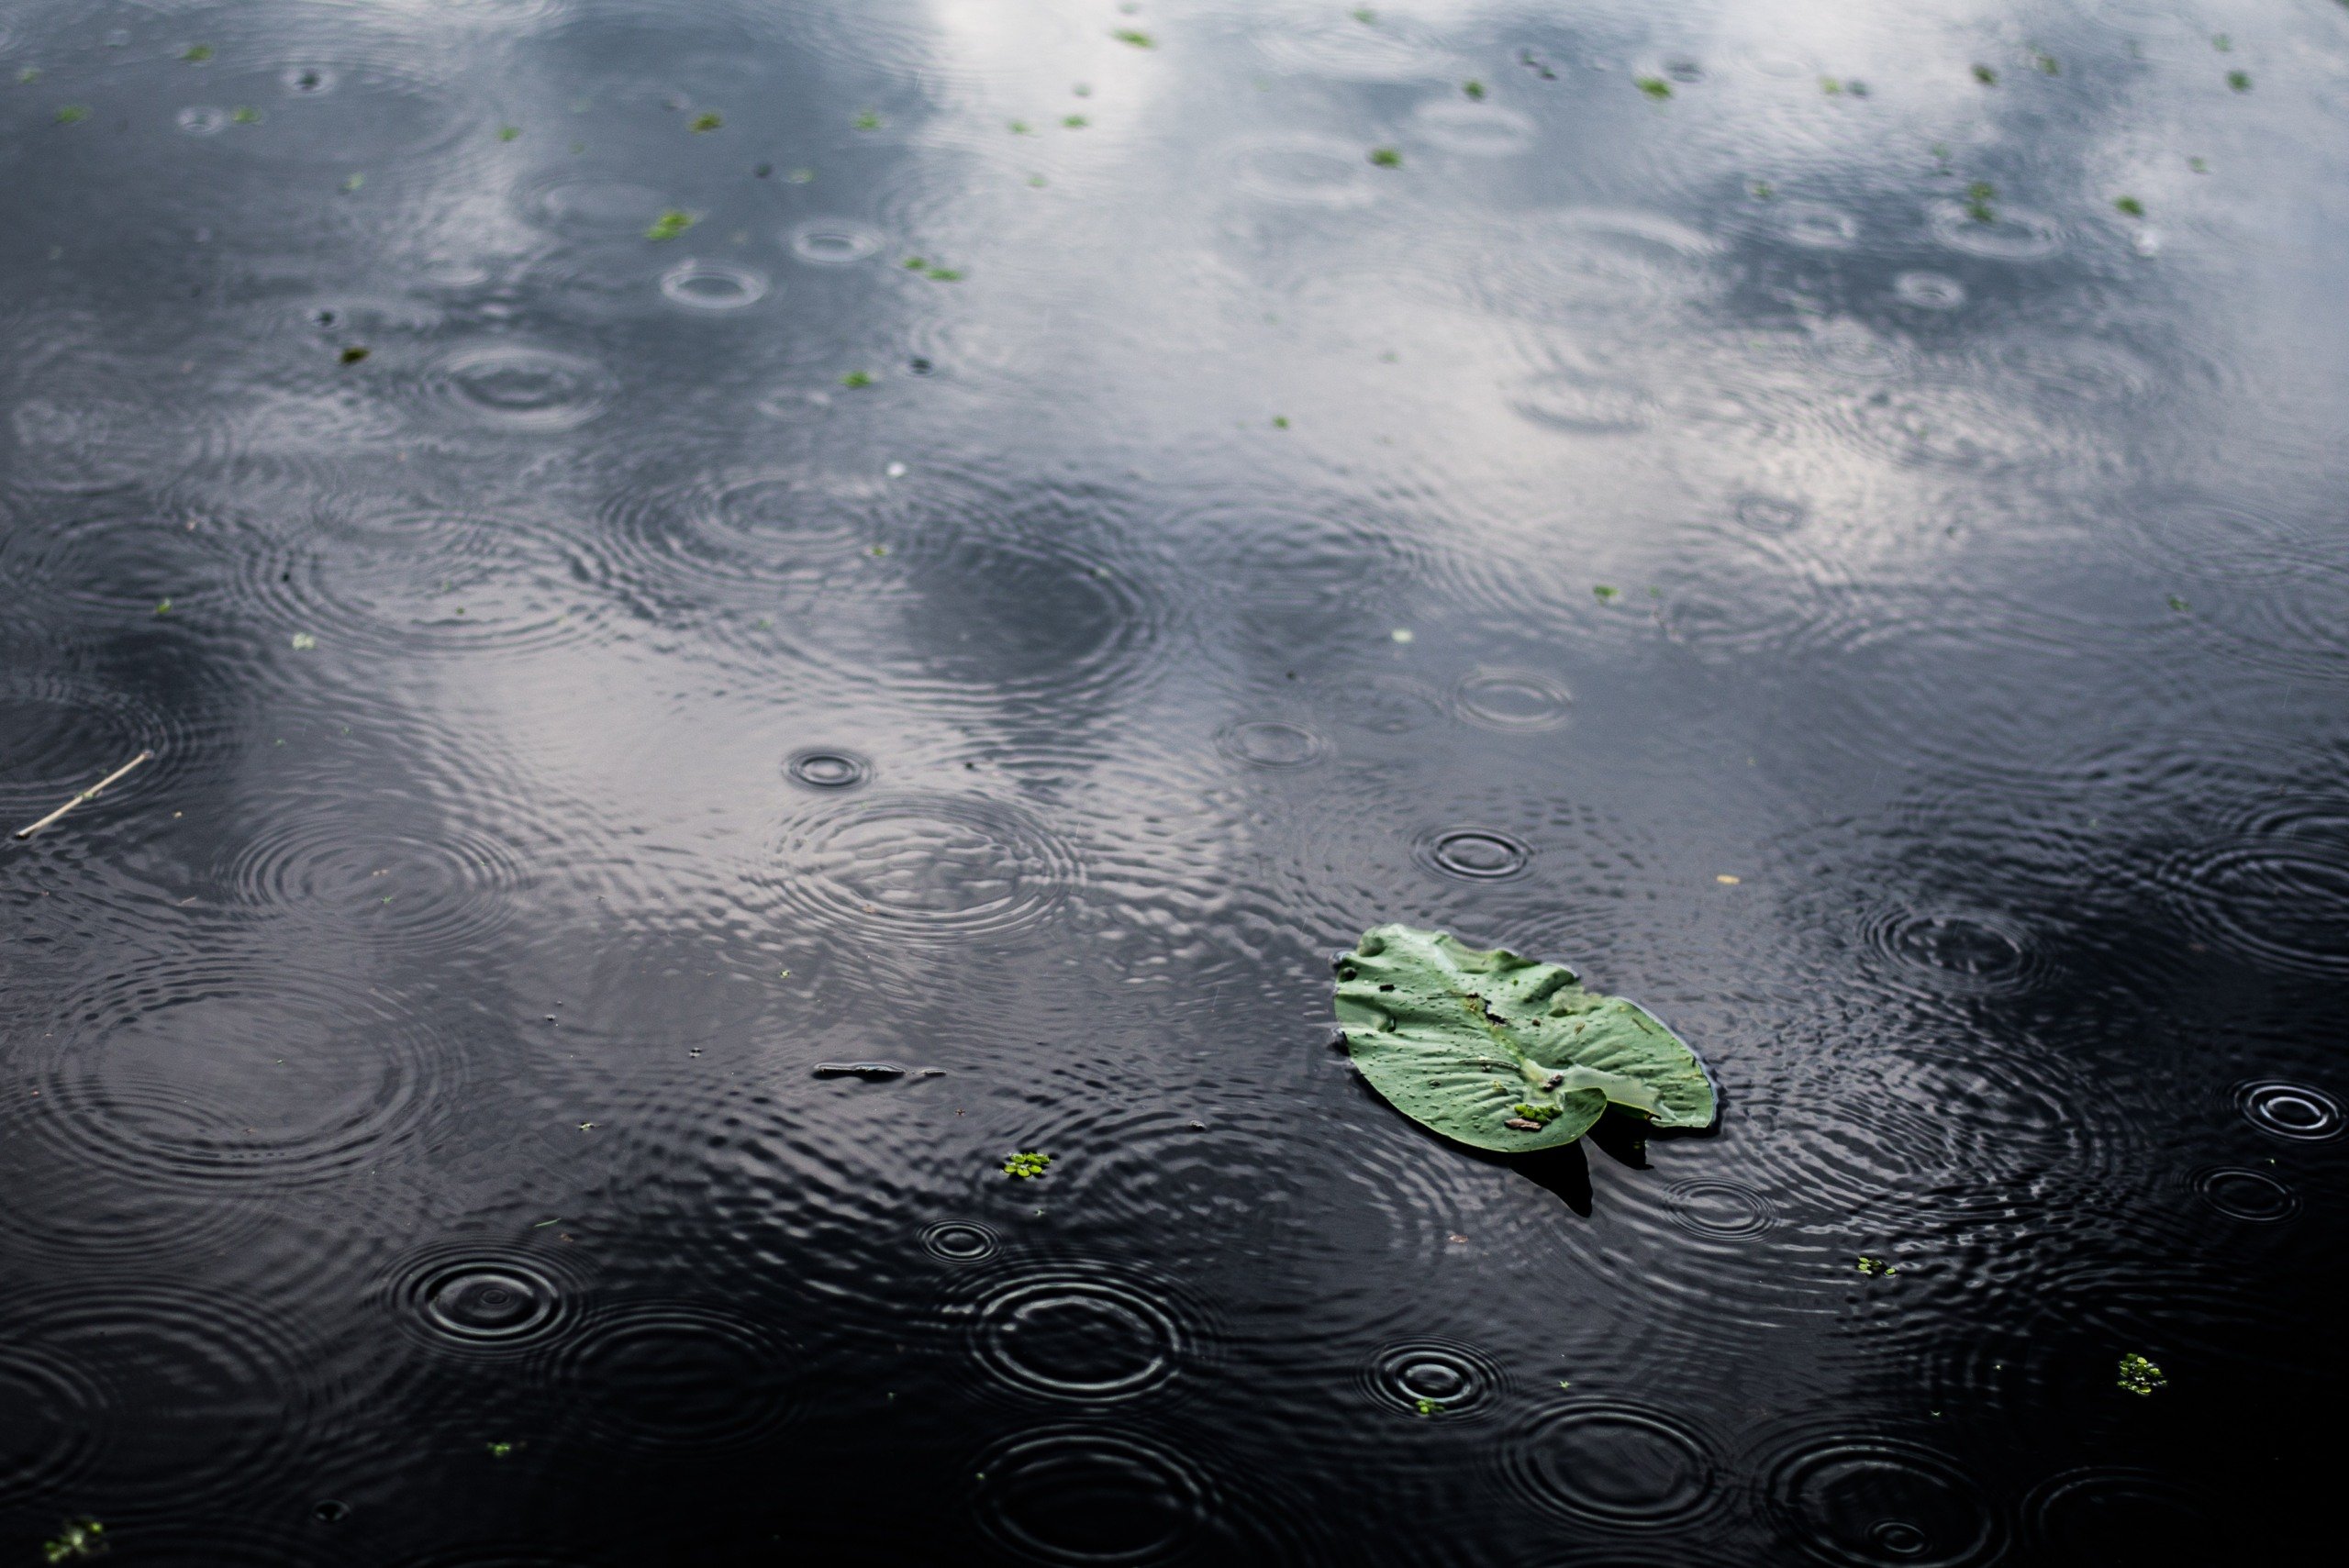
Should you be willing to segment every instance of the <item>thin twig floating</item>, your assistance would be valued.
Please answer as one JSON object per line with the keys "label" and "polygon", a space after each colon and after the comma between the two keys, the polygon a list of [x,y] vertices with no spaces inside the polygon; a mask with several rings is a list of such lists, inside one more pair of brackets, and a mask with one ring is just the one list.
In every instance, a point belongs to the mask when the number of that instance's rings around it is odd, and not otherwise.
{"label": "thin twig floating", "polygon": [[79,794],[43,817],[17,831],[13,836],[19,840],[27,839],[42,828],[59,820],[76,806],[94,798],[106,789],[153,757],[150,750],[145,751],[94,785]]}

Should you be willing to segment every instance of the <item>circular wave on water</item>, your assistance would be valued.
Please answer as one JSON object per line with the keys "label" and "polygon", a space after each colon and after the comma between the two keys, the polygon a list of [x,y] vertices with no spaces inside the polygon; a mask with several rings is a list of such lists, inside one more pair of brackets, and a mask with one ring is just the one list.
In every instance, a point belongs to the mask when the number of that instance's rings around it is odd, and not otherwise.
{"label": "circular wave on water", "polygon": [[1479,827],[1455,827],[1432,830],[1415,840],[1414,855],[1425,866],[1446,876],[1465,881],[1501,881],[1523,875],[1534,859],[1532,847],[1506,830]]}
{"label": "circular wave on water", "polygon": [[1128,1267],[1067,1261],[1016,1270],[986,1281],[949,1312],[960,1320],[975,1363],[1000,1387],[1019,1394],[1078,1404],[1114,1404],[1152,1394],[1178,1377],[1197,1357],[1204,1337],[1195,1311],[1166,1285]]}
{"label": "circular wave on water", "polygon": [[[186,748],[190,731],[168,711],[135,692],[86,676],[51,674],[21,666],[0,674],[0,735],[7,738],[0,757],[0,809],[10,814],[0,831],[10,831],[50,810],[146,751],[176,755]],[[147,781],[136,773],[111,788],[106,799],[133,794]]]}
{"label": "circular wave on water", "polygon": [[2220,1561],[2227,1554],[2227,1531],[2219,1522],[2224,1516],[2175,1475],[2123,1466],[2087,1466],[2052,1478],[2032,1490],[2021,1506],[2026,1537],[2054,1562],[2077,1563]]}
{"label": "circular wave on water", "polygon": [[232,57],[251,58],[244,50],[228,51],[206,70],[206,91],[259,117],[245,123],[234,123],[206,149],[209,153],[271,163],[364,168],[447,147],[470,134],[484,130],[480,116],[447,80],[417,71],[415,55],[395,60],[387,48],[356,53],[286,58],[248,65],[231,62]]}
{"label": "circular wave on water", "polygon": [[2349,902],[2349,812],[2323,796],[2287,795],[2259,802],[2210,838],[2162,858],[2152,873],[2155,888],[2193,930],[2255,961],[2289,971],[2325,975],[2349,974],[2349,925],[2338,914]]}
{"label": "circular wave on water", "polygon": [[102,1447],[107,1415],[105,1398],[85,1370],[50,1345],[13,1333],[0,1337],[0,1506],[13,1507],[56,1493],[78,1476]]}
{"label": "circular wave on water", "polygon": [[1959,281],[1942,273],[1920,270],[1903,272],[1895,277],[1893,293],[1901,302],[1920,308],[1940,311],[1956,310],[1966,302],[1967,292]]}
{"label": "circular wave on water", "polygon": [[877,545],[893,517],[890,492],[883,478],[807,468],[724,470],[674,484],[629,487],[607,502],[605,535],[611,553],[601,573],[624,593],[659,605],[705,590],[775,592],[851,566]]}
{"label": "circular wave on water", "polygon": [[1274,203],[1327,207],[1347,207],[1369,203],[1376,194],[1374,172],[1362,148],[1331,139],[1297,135],[1244,141],[1225,151],[1223,158],[1231,184],[1244,195]]}
{"label": "circular wave on water", "polygon": [[2257,1080],[2240,1084],[2234,1092],[2235,1104],[2247,1121],[2266,1133],[2297,1141],[2322,1141],[2341,1135],[2344,1122],[2343,1105],[2332,1095],[2312,1086],[2275,1080]]}
{"label": "circular wave on water", "polygon": [[606,413],[617,387],[607,369],[588,357],[541,347],[512,342],[478,344],[445,353],[428,373],[427,389],[440,410],[461,423],[515,432],[552,433],[578,428]]}
{"label": "circular wave on water", "polygon": [[1772,1229],[1778,1222],[1777,1208],[1765,1195],[1737,1183],[1720,1179],[1685,1181],[1671,1188],[1667,1205],[1673,1223],[1696,1235],[1718,1239],[1735,1239],[1757,1236]]}
{"label": "circular wave on water", "polygon": [[2036,945],[2021,925],[1993,913],[1955,909],[1921,909],[1894,905],[1878,909],[1864,929],[1867,945],[1888,959],[1894,973],[1909,976],[1909,989],[2010,992],[2022,989],[2038,978],[2042,968]]}
{"label": "circular wave on water", "polygon": [[440,1241],[410,1255],[378,1286],[377,1299],[404,1332],[430,1349],[468,1356],[501,1356],[529,1353],[570,1333],[580,1322],[582,1286],[550,1248],[532,1249],[483,1240]]}
{"label": "circular wave on water", "polygon": [[461,1041],[422,1024],[412,1010],[339,974],[307,969],[280,954],[214,954],[150,964],[93,983],[26,1063],[40,1085],[49,1113],[29,1124],[75,1154],[141,1180],[192,1184],[324,1179],[369,1160],[415,1130],[435,1099],[460,1089],[470,1053]]}
{"label": "circular wave on water", "polygon": [[2300,1199],[2287,1184],[2271,1175],[2256,1170],[2236,1167],[2214,1167],[2197,1172],[2191,1180],[2195,1189],[2210,1207],[2230,1217],[2255,1223],[2277,1223],[2292,1218],[2299,1212]]}
{"label": "circular wave on water", "polygon": [[1381,1347],[1362,1368],[1357,1380],[1370,1398],[1386,1408],[1411,1415],[1455,1419],[1490,1414],[1505,1391],[1503,1373],[1492,1358],[1471,1346],[1442,1339],[1422,1338],[1392,1342]]}
{"label": "circular wave on water", "polygon": [[1185,1558],[1197,1546],[1217,1513],[1218,1493],[1206,1473],[1181,1454],[1142,1437],[1081,1428],[1035,1431],[999,1443],[973,1461],[973,1508],[982,1532],[1020,1560],[1085,1568],[1143,1568]]}
{"label": "circular wave on water", "polygon": [[1000,1240],[991,1229],[975,1221],[938,1221],[923,1230],[921,1238],[924,1248],[933,1256],[946,1262],[963,1264],[981,1262],[996,1255],[1000,1250]]}
{"label": "circular wave on water", "polygon": [[872,226],[844,217],[810,218],[793,227],[786,235],[786,244],[796,259],[812,265],[830,267],[850,265],[878,254],[885,243],[883,234]]}
{"label": "circular wave on water", "polygon": [[1979,221],[1965,204],[1952,200],[1933,203],[1927,210],[1927,226],[1933,239],[1945,247],[1976,257],[2007,261],[2034,261],[2054,255],[2065,245],[2065,232],[2053,219],[2028,210],[1997,203],[1992,221]]}
{"label": "circular wave on water", "polygon": [[1932,1568],[1958,1568],[1990,1562],[2005,1549],[2005,1532],[1996,1509],[1981,1486],[1948,1458],[1894,1439],[1815,1437],[1797,1441],[1770,1462],[1765,1481],[1765,1503],[1787,1537],[1812,1556],[1841,1568],[1892,1568],[1904,1564]]}
{"label": "circular wave on water", "polygon": [[1636,315],[1668,318],[1675,307],[1704,300],[1719,287],[1721,245],[1710,236],[1661,214],[1634,209],[1566,207],[1531,213],[1495,236],[1470,272],[1481,304],[1503,314],[1530,320],[1582,323],[1603,318],[1620,321]]}
{"label": "circular wave on water", "polygon": [[658,285],[662,294],[672,302],[696,311],[720,312],[740,309],[757,303],[769,293],[771,285],[765,275],[752,269],[720,261],[689,258],[661,273]]}
{"label": "circular wave on water", "polygon": [[591,1316],[552,1360],[551,1373],[573,1407],[584,1410],[592,1428],[622,1446],[663,1453],[710,1453],[753,1445],[787,1422],[795,1411],[788,1386],[791,1363],[785,1346],[765,1329],[728,1312],[685,1303],[645,1303]]}
{"label": "circular wave on water", "polygon": [[1460,717],[1485,728],[1507,732],[1533,732],[1556,728],[1567,721],[1572,697],[1563,684],[1536,672],[1504,668],[1479,668],[1464,676],[1453,689],[1453,706]]}
{"label": "circular wave on water", "polygon": [[829,803],[788,819],[776,840],[771,866],[762,878],[786,906],[832,927],[887,940],[945,942],[1008,936],[1045,921],[1081,879],[1080,861],[1064,840],[1019,807],[977,796],[904,791]]}
{"label": "circular wave on water", "polygon": [[[282,1482],[287,1462],[307,1449],[315,1413],[308,1380],[321,1352],[309,1336],[261,1304],[230,1291],[135,1277],[111,1277],[103,1290],[20,1293],[10,1307],[12,1329],[38,1346],[40,1361],[72,1373],[40,1376],[40,1386],[62,1399],[87,1397],[77,1383],[104,1392],[95,1429],[106,1486],[151,1510],[190,1507],[245,1488]],[[0,1363],[0,1389],[6,1389],[10,1364],[28,1371],[32,1364],[18,1352]],[[72,1463],[78,1440],[69,1437],[57,1459]],[[22,1431],[36,1431],[44,1424],[38,1414]]]}
{"label": "circular wave on water", "polygon": [[786,762],[785,771],[793,781],[811,788],[828,792],[853,789],[870,781],[873,771],[871,762],[854,752],[830,749],[809,749],[794,753]]}
{"label": "circular wave on water", "polygon": [[1788,240],[1806,249],[1840,250],[1851,248],[1859,239],[1860,228],[1856,217],[1840,209],[1815,202],[1793,202],[1785,204],[1777,212],[1778,231]]}
{"label": "circular wave on water", "polygon": [[1250,719],[1229,725],[1217,732],[1217,746],[1225,756],[1252,767],[1273,770],[1288,770],[1306,767],[1322,758],[1328,744],[1318,733],[1303,725],[1280,719]]}
{"label": "circular wave on water", "polygon": [[1520,1496],[1548,1513],[1631,1530],[1678,1528],[1710,1512],[1724,1501],[1713,1450],[1698,1433],[1664,1411],[1630,1401],[1576,1397],[1537,1412],[1502,1440],[1503,1477]]}
{"label": "circular wave on water", "polygon": [[274,808],[239,846],[220,874],[228,897],[258,910],[286,912],[323,922],[339,940],[365,939],[432,951],[471,948],[501,929],[514,917],[517,897],[529,875],[515,848],[473,824],[442,820],[404,828],[390,814],[369,814],[355,821],[346,806],[307,803]]}
{"label": "circular wave on water", "polygon": [[591,177],[563,177],[531,188],[523,197],[523,210],[537,223],[568,236],[583,239],[640,239],[645,230],[673,204],[663,192],[653,186],[626,180]]}

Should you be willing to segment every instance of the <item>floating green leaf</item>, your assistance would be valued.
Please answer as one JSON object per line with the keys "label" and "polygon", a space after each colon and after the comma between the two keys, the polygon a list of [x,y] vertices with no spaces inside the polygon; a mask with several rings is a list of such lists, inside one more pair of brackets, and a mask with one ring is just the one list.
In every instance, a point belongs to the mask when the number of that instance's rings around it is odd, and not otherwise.
{"label": "floating green leaf", "polygon": [[2145,209],[2141,200],[2132,195],[2124,195],[2116,199],[2113,205],[2117,210],[2127,216],[2137,217],[2145,217]]}
{"label": "floating green leaf", "polygon": [[1872,1277],[1894,1274],[1898,1272],[1898,1267],[1888,1261],[1865,1255],[1859,1255],[1857,1261],[1857,1272]]}
{"label": "floating green leaf", "polygon": [[2118,1362],[2117,1385],[2124,1391],[2143,1396],[2150,1396],[2168,1381],[2160,1369],[2142,1354],[2132,1352],[2122,1355]]}
{"label": "floating green leaf", "polygon": [[1972,67],[1973,76],[1976,82],[1986,86],[1995,86],[1998,81],[1998,72],[1991,67],[1981,64],[1976,64]]}
{"label": "floating green leaf", "polygon": [[87,118],[91,110],[84,105],[67,105],[59,107],[55,112],[55,121],[60,124],[74,124]]}
{"label": "floating green leaf", "polygon": [[1586,991],[1573,972],[1561,964],[1534,962],[1504,950],[1475,950],[1442,933],[1390,924],[1374,929],[1337,963],[1336,1014],[1353,1062],[1386,1099],[1432,1130],[1471,1147],[1525,1153],[1573,1142],[1614,1103],[1661,1128],[1704,1129],[1715,1120],[1716,1095],[1704,1068],[1687,1046],[1647,1012],[1629,1001]]}
{"label": "floating green leaf", "polygon": [[105,1526],[95,1519],[86,1518],[67,1522],[57,1536],[43,1542],[42,1551],[45,1562],[52,1564],[95,1557],[106,1551]]}
{"label": "floating green leaf", "polygon": [[1369,161],[1374,165],[1384,168],[1396,168],[1400,166],[1402,160],[1398,150],[1389,147],[1375,148],[1368,155]]}
{"label": "floating green leaf", "polygon": [[1486,94],[1486,86],[1480,80],[1471,79],[1464,83],[1463,90],[1465,95],[1473,101],[1482,101]]}
{"label": "floating green leaf", "polygon": [[690,123],[690,129],[696,133],[708,133],[722,128],[724,122],[721,115],[713,111],[699,113]]}
{"label": "floating green leaf", "polygon": [[1133,28],[1121,28],[1114,31],[1111,36],[1117,40],[1139,49],[1150,49],[1154,47],[1154,40],[1147,32]]}
{"label": "floating green leaf", "polygon": [[1670,83],[1661,76],[1642,75],[1634,78],[1634,83],[1642,94],[1658,100],[1668,99],[1673,95]]}
{"label": "floating green leaf", "polygon": [[693,216],[681,210],[670,209],[661,214],[645,232],[645,237],[652,241],[667,240],[679,237],[691,228],[696,220]]}
{"label": "floating green leaf", "polygon": [[1033,1151],[1016,1152],[1009,1156],[1002,1168],[1006,1175],[1019,1179],[1032,1179],[1041,1175],[1052,1161],[1051,1155]]}

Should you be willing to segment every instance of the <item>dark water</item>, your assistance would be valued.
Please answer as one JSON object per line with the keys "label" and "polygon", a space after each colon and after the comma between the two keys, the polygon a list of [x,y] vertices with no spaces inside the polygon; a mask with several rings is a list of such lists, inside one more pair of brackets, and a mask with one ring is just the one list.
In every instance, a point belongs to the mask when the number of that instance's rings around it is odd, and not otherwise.
{"label": "dark water", "polygon": [[[0,862],[0,1562],[95,1518],[121,1562],[461,1567],[729,1562],[1970,1565],[2260,1560],[2323,1523],[2337,1404],[2349,955],[2349,10],[2329,0],[1929,7],[1310,1],[110,1],[0,11],[0,808],[13,829],[147,749],[154,760]],[[1329,951],[1389,918],[1563,959],[1656,1009],[1707,1054],[1726,1095],[1718,1136],[1641,1145],[1616,1129],[1537,1180],[1433,1141],[1375,1100],[1328,1045]],[[2149,1396],[2118,1386],[2124,1353],[2167,1375]]]}

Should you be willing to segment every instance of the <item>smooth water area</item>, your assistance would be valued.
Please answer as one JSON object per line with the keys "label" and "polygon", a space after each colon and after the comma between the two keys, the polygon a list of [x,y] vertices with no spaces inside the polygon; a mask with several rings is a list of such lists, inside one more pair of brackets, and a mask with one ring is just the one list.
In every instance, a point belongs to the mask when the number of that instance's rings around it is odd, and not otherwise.
{"label": "smooth water area", "polygon": [[[84,1520],[122,1563],[551,1568],[675,1562],[1971,1565],[2230,1561],[2326,1529],[2340,1276],[2349,1088],[2349,8],[2332,0],[1874,6],[1295,0],[12,0],[0,18],[0,831],[36,820],[144,751],[152,759],[0,857],[0,1560],[27,1562]],[[1645,1140],[1620,1121],[1538,1169],[1475,1157],[1398,1116],[1330,1048],[1330,953],[1391,919],[1561,961],[1654,1010],[1707,1057],[1724,1102],[1715,1134]]]}

